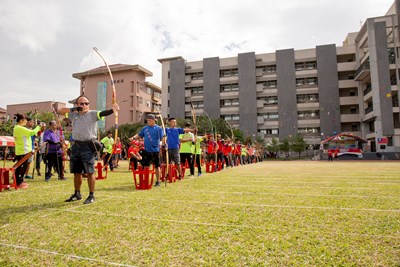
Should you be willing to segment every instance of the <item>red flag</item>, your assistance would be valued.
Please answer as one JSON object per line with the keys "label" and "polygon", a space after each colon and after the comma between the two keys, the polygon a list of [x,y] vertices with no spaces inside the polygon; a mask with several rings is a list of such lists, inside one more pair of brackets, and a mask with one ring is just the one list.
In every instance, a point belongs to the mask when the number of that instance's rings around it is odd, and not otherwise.
{"label": "red flag", "polygon": [[380,144],[387,144],[388,143],[388,139],[385,137],[381,137],[383,138],[378,138],[377,140],[379,145]]}

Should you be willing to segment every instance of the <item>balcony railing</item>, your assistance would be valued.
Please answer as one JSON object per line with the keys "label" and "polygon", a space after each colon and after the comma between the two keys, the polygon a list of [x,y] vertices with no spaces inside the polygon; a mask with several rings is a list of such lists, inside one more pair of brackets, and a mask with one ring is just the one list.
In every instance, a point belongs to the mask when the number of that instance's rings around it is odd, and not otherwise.
{"label": "balcony railing", "polygon": [[369,106],[369,107],[365,109],[365,114],[367,114],[373,111],[373,106]]}
{"label": "balcony railing", "polygon": [[354,80],[359,81],[363,80],[370,71],[370,64],[368,59],[367,61],[362,64],[356,71],[354,74]]}

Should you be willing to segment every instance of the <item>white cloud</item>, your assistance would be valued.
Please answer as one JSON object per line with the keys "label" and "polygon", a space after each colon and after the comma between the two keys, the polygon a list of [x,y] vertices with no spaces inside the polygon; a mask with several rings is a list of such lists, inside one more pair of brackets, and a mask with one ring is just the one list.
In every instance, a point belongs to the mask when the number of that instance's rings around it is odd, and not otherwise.
{"label": "white cloud", "polygon": [[318,0],[287,0],[283,1],[261,0],[242,1],[206,0],[199,1],[189,0],[154,0],[150,1],[128,0],[101,1],[95,0],[66,1],[42,0],[1,0],[0,13],[0,32],[3,38],[0,66],[0,71],[3,75],[0,97],[0,108],[12,103],[53,100],[65,102],[79,94],[79,81],[71,77],[72,73],[85,71],[103,64],[100,58],[92,52],[92,47],[96,46],[109,63],[139,64],[153,72],[155,76],[149,79],[156,84],[161,85],[161,65],[156,59],[168,57],[181,56],[188,60],[201,60],[207,57],[233,57],[242,52],[270,53],[277,49],[292,48],[296,49],[311,48],[317,45],[335,43],[339,46],[348,32],[357,31],[360,27],[359,21],[374,16],[384,15],[392,3],[392,0]]}
{"label": "white cloud", "polygon": [[26,5],[26,1],[18,0],[3,0],[2,4],[3,8],[0,14],[0,30],[12,40],[20,45],[28,48],[34,52],[40,52],[45,50],[49,45],[53,45],[56,41],[57,35],[63,26],[62,23],[62,13],[59,7],[54,3],[44,0],[38,0],[33,2],[35,6]]}

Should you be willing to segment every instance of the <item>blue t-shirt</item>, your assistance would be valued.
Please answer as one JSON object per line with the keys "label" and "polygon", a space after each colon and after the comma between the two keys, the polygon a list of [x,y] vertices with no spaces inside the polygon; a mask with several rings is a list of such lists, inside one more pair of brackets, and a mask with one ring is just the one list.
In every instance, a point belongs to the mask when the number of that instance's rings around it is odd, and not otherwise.
{"label": "blue t-shirt", "polygon": [[179,135],[182,134],[184,134],[184,132],[183,128],[166,128],[167,139],[168,149],[179,149],[180,143]]}
{"label": "blue t-shirt", "polygon": [[152,126],[147,125],[139,132],[139,136],[144,138],[144,147],[145,151],[150,152],[157,152],[161,151],[159,146],[162,139],[164,135],[163,130],[160,126],[156,125]]}

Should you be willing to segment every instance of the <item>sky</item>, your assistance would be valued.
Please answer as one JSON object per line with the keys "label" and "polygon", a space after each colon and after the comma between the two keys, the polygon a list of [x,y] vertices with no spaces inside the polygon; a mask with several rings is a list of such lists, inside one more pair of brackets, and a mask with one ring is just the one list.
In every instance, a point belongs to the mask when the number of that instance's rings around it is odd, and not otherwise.
{"label": "sky", "polygon": [[253,52],[257,54],[272,53],[279,49],[295,48],[294,50],[312,48],[318,45],[333,44],[340,46],[348,33],[358,31],[367,18],[385,15],[394,0],[283,0],[279,1],[265,0],[198,0],[115,0],[111,1],[87,0],[0,0],[0,69],[2,84],[0,91],[0,107],[5,108],[10,104],[50,101],[66,102],[79,96],[79,80],[72,77],[72,73],[83,72],[103,65],[102,61],[93,51],[92,47],[97,47],[109,65],[118,63],[134,65],[139,64],[154,74],[147,80],[161,87],[161,65],[156,59],[179,56],[189,61],[195,61],[210,57],[235,57],[238,53]]}

